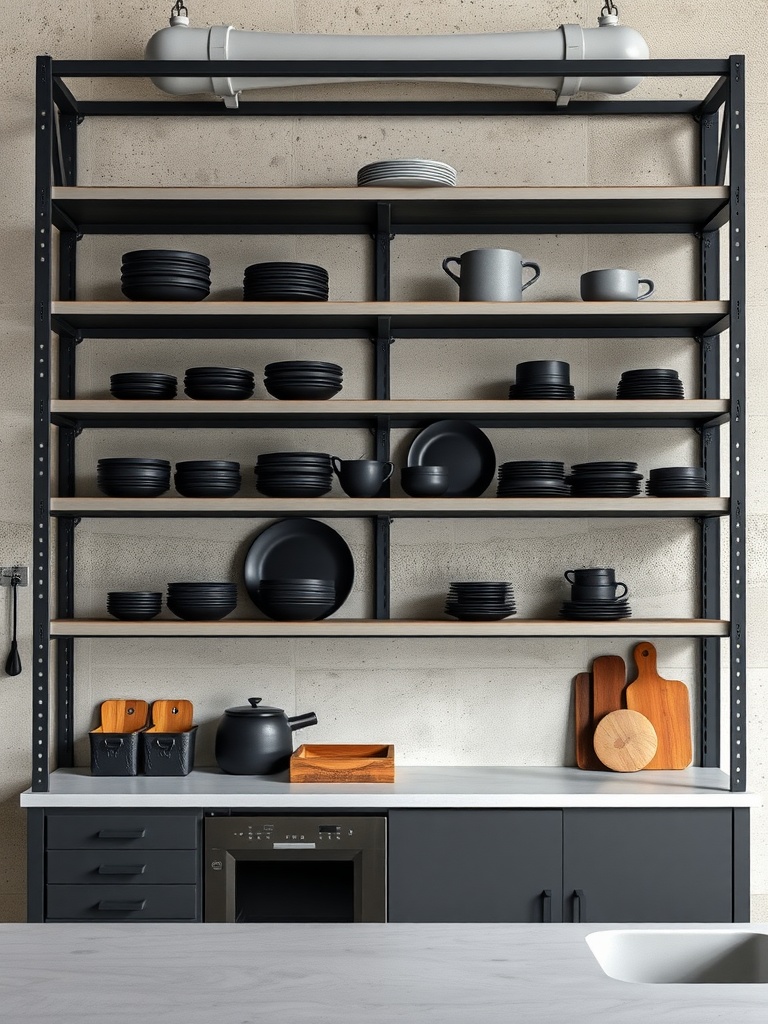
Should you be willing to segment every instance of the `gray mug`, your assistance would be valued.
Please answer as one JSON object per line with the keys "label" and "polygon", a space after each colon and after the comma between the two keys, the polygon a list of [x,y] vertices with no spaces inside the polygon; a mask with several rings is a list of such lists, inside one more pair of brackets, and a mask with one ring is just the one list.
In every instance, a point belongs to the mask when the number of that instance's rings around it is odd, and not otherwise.
{"label": "gray mug", "polygon": [[[647,299],[654,293],[654,282],[649,279],[641,279],[635,270],[616,268],[592,271],[581,275],[580,282],[581,299],[587,301],[635,301]],[[639,287],[642,283],[649,287],[645,293],[639,295]]]}
{"label": "gray mug", "polygon": [[[465,252],[459,257],[448,257],[442,261],[443,270],[460,286],[460,301],[520,301],[524,290],[529,287],[539,278],[541,271],[536,262],[524,261],[520,253],[508,249],[488,248]],[[535,275],[523,284],[523,268],[532,268]],[[461,269],[460,277],[448,268],[450,263],[456,263]]]}

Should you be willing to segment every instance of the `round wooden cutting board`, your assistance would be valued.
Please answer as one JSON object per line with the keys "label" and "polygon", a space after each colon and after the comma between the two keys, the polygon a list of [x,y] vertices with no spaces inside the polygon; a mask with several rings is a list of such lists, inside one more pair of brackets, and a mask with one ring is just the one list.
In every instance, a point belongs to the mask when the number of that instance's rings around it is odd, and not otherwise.
{"label": "round wooden cutting board", "polygon": [[634,772],[642,769],[648,765],[656,753],[658,741],[656,732],[650,721],[638,711],[623,709],[610,712],[597,725],[594,736],[594,748],[598,758],[604,765],[612,770],[622,772]]}

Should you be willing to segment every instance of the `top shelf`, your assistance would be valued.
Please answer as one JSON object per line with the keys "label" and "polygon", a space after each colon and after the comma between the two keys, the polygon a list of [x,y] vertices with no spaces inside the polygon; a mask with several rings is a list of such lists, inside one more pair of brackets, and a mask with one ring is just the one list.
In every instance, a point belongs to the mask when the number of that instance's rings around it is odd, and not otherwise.
{"label": "top shelf", "polygon": [[684,233],[721,228],[728,220],[729,188],[724,186],[690,187],[465,187],[442,188],[354,187],[213,188],[129,187],[58,187],[53,189],[53,223],[60,229],[89,234],[130,234],[177,233],[191,234],[368,233],[376,230],[379,204],[389,205],[392,233],[629,233]]}

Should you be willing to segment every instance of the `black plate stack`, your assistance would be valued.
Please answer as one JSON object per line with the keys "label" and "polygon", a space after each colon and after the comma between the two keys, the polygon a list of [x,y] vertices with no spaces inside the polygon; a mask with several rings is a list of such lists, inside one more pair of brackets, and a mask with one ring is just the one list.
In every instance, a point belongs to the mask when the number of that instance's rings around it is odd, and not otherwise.
{"label": "black plate stack", "polygon": [[168,584],[166,604],[169,610],[178,617],[185,620],[214,621],[222,619],[235,610],[237,603],[237,585],[227,582],[179,582]]}
{"label": "black plate stack", "polygon": [[127,372],[110,375],[110,392],[114,398],[125,400],[161,400],[174,399],[177,394],[177,377],[168,374],[149,372]]}
{"label": "black plate stack", "polygon": [[318,497],[328,493],[332,487],[333,474],[330,454],[307,452],[278,452],[258,455],[255,469],[257,490],[268,497]]}
{"label": "black plate stack", "polygon": [[109,614],[118,619],[136,621],[151,620],[159,614],[162,608],[162,594],[158,592],[109,592],[107,596],[107,610]]}
{"label": "black plate stack", "polygon": [[336,601],[335,581],[330,579],[285,578],[281,579],[263,579],[259,585],[259,607],[268,617],[280,621],[306,621],[324,618],[333,611]]}
{"label": "black plate stack", "polygon": [[106,495],[116,497],[157,497],[168,491],[170,487],[171,463],[165,460],[142,458],[109,458],[99,460],[97,466],[97,484],[100,491]]}
{"label": "black plate stack", "polygon": [[210,261],[203,255],[191,252],[159,249],[155,250],[141,250],[125,253],[122,258],[121,277],[122,292],[129,299],[143,301],[199,301],[206,298],[210,292]]}
{"label": "black plate stack", "polygon": [[570,489],[565,482],[565,468],[563,462],[540,460],[524,460],[504,463],[500,465],[498,475],[497,497],[535,497],[566,496],[570,495]]}
{"label": "black plate stack", "polygon": [[329,276],[327,270],[320,266],[295,262],[265,262],[251,265],[246,268],[244,275],[244,301],[327,301],[329,296]]}
{"label": "black plate stack", "polygon": [[646,485],[648,495],[660,497],[704,497],[709,495],[709,488],[706,478],[705,468],[701,467],[669,467],[665,468],[652,469],[649,474],[649,479]]}
{"label": "black plate stack", "polygon": [[177,492],[186,497],[231,497],[238,493],[242,481],[239,462],[220,460],[195,460],[176,463],[174,481]]}
{"label": "black plate stack", "polygon": [[314,360],[292,360],[269,363],[265,368],[264,384],[268,393],[279,399],[298,399],[321,400],[330,399],[343,389],[343,370],[340,365],[330,362]]}
{"label": "black plate stack", "polygon": [[637,472],[637,464],[633,462],[617,461],[605,461],[572,465],[572,475],[566,478],[566,483],[570,484],[572,497],[633,497],[640,494],[643,474]]}
{"label": "black plate stack", "polygon": [[654,368],[623,371],[617,390],[617,399],[684,399],[684,387],[677,371],[672,369]]}
{"label": "black plate stack", "polygon": [[570,382],[570,366],[567,362],[556,360],[535,360],[516,364],[516,381],[509,388],[509,399],[528,400],[544,399],[549,400],[573,400],[576,392]]}
{"label": "black plate stack", "polygon": [[511,584],[502,582],[451,582],[444,610],[449,616],[466,621],[492,621],[506,618],[516,613],[514,595]]}
{"label": "black plate stack", "polygon": [[184,386],[185,394],[192,399],[201,400],[245,400],[251,398],[255,389],[255,374],[247,369],[232,367],[208,367],[190,367],[185,371]]}

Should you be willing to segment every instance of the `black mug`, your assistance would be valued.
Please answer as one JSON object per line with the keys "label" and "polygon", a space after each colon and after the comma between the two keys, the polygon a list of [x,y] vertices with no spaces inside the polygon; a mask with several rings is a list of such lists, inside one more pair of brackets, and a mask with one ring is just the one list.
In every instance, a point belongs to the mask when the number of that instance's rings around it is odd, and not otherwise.
{"label": "black mug", "polygon": [[337,475],[342,488],[349,497],[372,497],[377,495],[383,484],[392,476],[395,467],[393,463],[374,460],[353,460],[343,461],[334,456],[331,460],[334,471]]}
{"label": "black mug", "polygon": [[571,584],[577,586],[587,586],[591,587],[600,586],[610,586],[615,585],[615,570],[612,568],[585,568],[581,569],[567,570],[564,574],[565,579]]}
{"label": "black mug", "polygon": [[[573,585],[571,589],[572,600],[577,602],[606,601],[613,601],[625,597],[628,592],[627,584],[617,581],[608,585]],[[615,592],[617,587],[624,587],[623,592],[619,593]]]}

